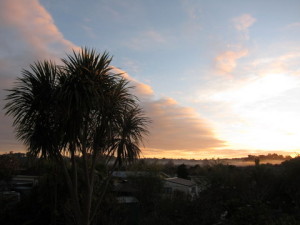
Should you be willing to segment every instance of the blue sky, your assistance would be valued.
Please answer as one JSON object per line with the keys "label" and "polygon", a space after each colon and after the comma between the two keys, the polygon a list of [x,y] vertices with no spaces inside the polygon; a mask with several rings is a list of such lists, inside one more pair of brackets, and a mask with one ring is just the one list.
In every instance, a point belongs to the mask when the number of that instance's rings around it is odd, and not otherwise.
{"label": "blue sky", "polygon": [[[85,1],[32,0],[28,1],[4,0],[0,3],[0,52],[1,100],[6,93],[3,89],[10,88],[22,69],[37,60],[51,59],[57,60],[72,49],[77,49],[82,46],[94,48],[100,52],[107,51],[114,56],[113,65],[123,71],[136,87],[136,91],[147,114],[154,121],[150,129],[151,133],[145,143],[144,156],[201,158],[212,157],[238,157],[250,154],[262,154],[273,152],[292,154],[300,152],[300,66],[299,62],[300,56],[300,2],[296,0],[236,1],[223,1],[219,0],[203,1],[182,0],[148,1],[127,0]],[[3,125],[0,131],[0,151],[21,150],[26,148],[19,142],[15,140],[11,126],[11,118],[4,117],[2,110],[0,119]]]}

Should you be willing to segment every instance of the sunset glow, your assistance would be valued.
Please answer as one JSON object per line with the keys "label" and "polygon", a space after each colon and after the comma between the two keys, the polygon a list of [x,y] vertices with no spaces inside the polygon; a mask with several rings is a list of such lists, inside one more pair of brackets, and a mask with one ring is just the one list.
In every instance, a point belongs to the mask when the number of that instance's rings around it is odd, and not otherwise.
{"label": "sunset glow", "polygon": [[262,149],[267,150],[274,150],[299,151],[300,129],[299,131],[300,119],[298,113],[288,110],[294,102],[290,102],[289,91],[299,88],[299,78],[283,74],[268,74],[254,79],[241,86],[231,90],[215,94],[212,98],[217,101],[226,102],[230,103],[235,114],[243,118],[242,122],[226,136],[222,137],[222,133],[220,133],[220,137],[228,141],[232,148]]}

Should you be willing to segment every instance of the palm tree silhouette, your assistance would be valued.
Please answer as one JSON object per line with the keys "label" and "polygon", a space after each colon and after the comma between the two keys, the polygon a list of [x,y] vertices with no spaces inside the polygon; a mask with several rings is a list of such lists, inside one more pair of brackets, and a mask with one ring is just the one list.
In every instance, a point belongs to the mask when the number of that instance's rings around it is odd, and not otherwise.
{"label": "palm tree silhouette", "polygon": [[[144,114],[138,103],[137,97],[130,93],[129,82],[123,78],[121,74],[114,73],[113,68],[110,64],[112,59],[106,52],[99,54],[84,47],[79,53],[74,52],[62,60],[62,65],[57,65],[52,62],[45,61],[36,63],[30,66],[31,70],[22,70],[22,77],[18,79],[14,88],[10,89],[6,98],[7,102],[5,106],[6,114],[13,116],[17,137],[27,146],[29,153],[36,156],[47,157],[59,163],[65,176],[68,186],[72,202],[72,208],[76,224],[90,224],[97,211],[97,206],[93,203],[95,176],[95,168],[97,161],[100,157],[106,160],[115,159],[114,165],[121,165],[125,162],[131,162],[139,156],[140,150],[139,146],[142,142],[144,136],[147,132],[147,127],[149,120]],[[82,190],[79,190],[78,179],[78,157],[83,163],[83,181]]]}

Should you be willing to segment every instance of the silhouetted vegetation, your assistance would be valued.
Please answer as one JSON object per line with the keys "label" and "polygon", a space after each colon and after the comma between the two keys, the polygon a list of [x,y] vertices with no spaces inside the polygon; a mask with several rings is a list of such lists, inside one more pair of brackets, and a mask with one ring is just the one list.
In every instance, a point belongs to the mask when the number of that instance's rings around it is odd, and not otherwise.
{"label": "silhouetted vegetation", "polygon": [[178,166],[177,169],[177,177],[185,179],[188,179],[188,172],[187,168],[185,164],[182,164]]}
{"label": "silhouetted vegetation", "polygon": [[[30,70],[23,70],[22,75],[16,82],[14,87],[7,92],[5,109],[6,114],[12,116],[17,138],[22,141],[32,156],[45,158],[54,163],[54,167],[63,174],[69,201],[67,211],[71,211],[69,219],[78,225],[90,225],[98,212],[111,178],[109,174],[99,176],[96,166],[100,160],[106,166],[112,161],[115,168],[124,164],[132,162],[139,157],[140,150],[139,146],[147,130],[148,118],[144,114],[135,95],[130,90],[129,81],[119,74],[115,72],[110,64],[112,60],[108,53],[99,54],[92,50],[85,48],[79,51],[69,55],[62,59],[59,65],[49,61],[38,62],[30,66]],[[8,169],[14,165],[7,165]]]}
{"label": "silhouetted vegetation", "polygon": [[[109,183],[99,213],[95,216],[94,224],[141,224],[149,225],[188,224],[212,225],[216,224],[231,225],[243,224],[248,225],[256,224],[261,225],[295,225],[300,223],[300,156],[286,161],[279,165],[256,165],[244,167],[239,167],[214,163],[210,165],[201,166],[197,165],[185,167],[190,179],[194,179],[201,186],[206,185],[199,193],[197,197],[192,198],[181,192],[174,193],[171,197],[164,195],[163,179],[159,173],[166,170],[166,166],[155,163],[149,163],[141,160],[126,169],[139,172],[139,176],[130,176],[125,180],[126,188],[130,187],[130,196],[136,198],[138,202],[123,204],[118,201],[120,193],[115,191],[113,182]],[[15,172],[36,174],[40,176],[38,185],[33,188],[30,195],[22,197],[19,203],[12,205],[1,199],[0,224],[73,224],[70,201],[64,176],[60,173],[56,165],[45,159],[37,159],[33,162],[27,157],[22,157],[23,167],[19,167]],[[100,177],[107,172],[105,168],[99,160],[96,167],[97,173]],[[168,162],[167,169],[174,172],[179,167]],[[96,182],[95,193],[101,186],[101,182]],[[11,157],[18,162],[18,157]],[[1,173],[6,169],[1,167]],[[26,159],[31,162],[26,163]]]}

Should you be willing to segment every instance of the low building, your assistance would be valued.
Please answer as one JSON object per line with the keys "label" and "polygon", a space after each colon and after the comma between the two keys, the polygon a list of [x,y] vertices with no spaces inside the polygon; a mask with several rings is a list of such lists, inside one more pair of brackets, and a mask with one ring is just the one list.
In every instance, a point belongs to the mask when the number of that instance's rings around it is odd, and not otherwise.
{"label": "low building", "polygon": [[190,176],[191,181],[195,182],[197,185],[198,189],[198,193],[202,192],[203,191],[208,189],[211,185],[207,177],[203,176]]}
{"label": "low building", "polygon": [[28,195],[33,187],[37,185],[39,177],[38,176],[24,175],[17,175],[13,177],[12,178],[10,182],[12,187],[12,190],[18,192],[22,194]]}
{"label": "low building", "polygon": [[7,203],[7,206],[9,206],[17,204],[19,201],[20,203],[20,194],[19,192],[11,191],[4,191],[0,192],[0,200],[2,203],[5,202]]}
{"label": "low building", "polygon": [[176,177],[172,177],[174,178],[165,178],[164,181],[164,193],[168,195],[173,195],[174,192],[182,192],[189,196],[193,197],[192,198],[198,195],[198,188],[197,184],[193,181],[180,178]]}

